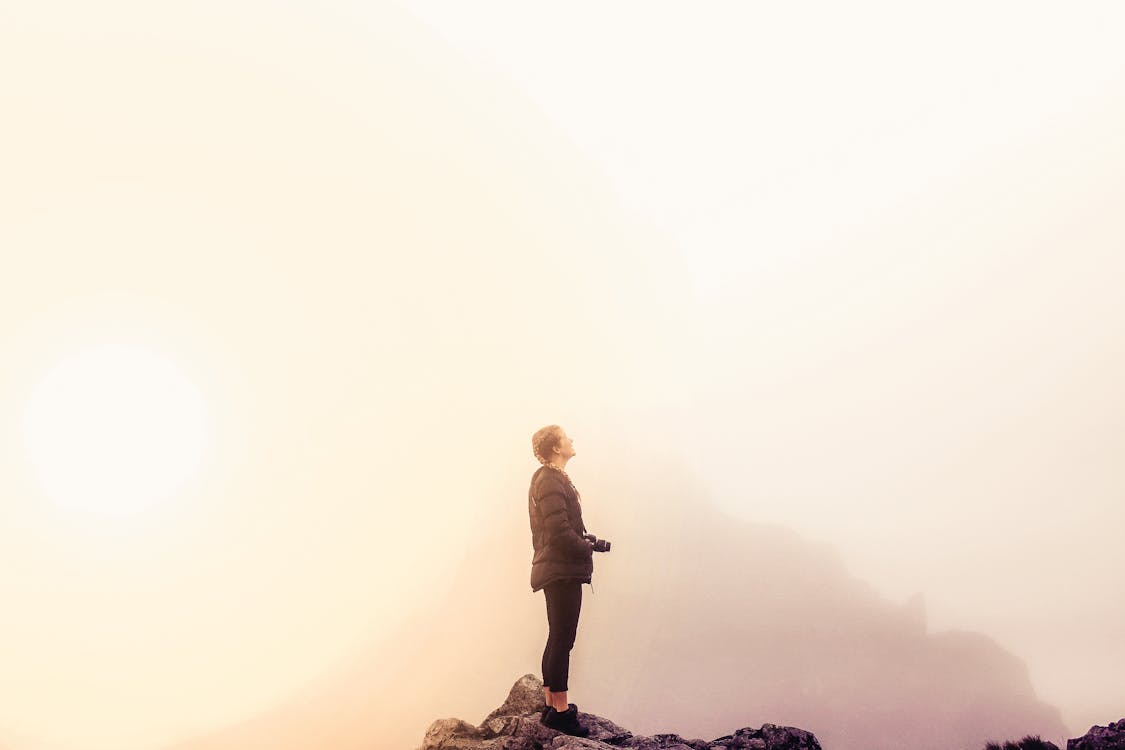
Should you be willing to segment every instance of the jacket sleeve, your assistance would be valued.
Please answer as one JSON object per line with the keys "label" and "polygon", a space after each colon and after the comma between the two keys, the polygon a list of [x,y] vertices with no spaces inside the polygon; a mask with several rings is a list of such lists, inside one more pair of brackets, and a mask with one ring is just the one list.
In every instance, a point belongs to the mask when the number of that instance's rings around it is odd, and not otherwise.
{"label": "jacket sleeve", "polygon": [[546,536],[549,543],[576,557],[589,557],[592,552],[592,547],[571,525],[562,488],[556,483],[550,480],[542,482],[538,504]]}

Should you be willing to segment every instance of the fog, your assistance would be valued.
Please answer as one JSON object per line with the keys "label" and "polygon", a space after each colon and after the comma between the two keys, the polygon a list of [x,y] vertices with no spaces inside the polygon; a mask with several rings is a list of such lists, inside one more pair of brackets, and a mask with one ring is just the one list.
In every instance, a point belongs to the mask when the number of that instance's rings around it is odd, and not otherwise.
{"label": "fog", "polygon": [[[924,634],[972,631],[1023,661],[1034,698],[1056,708],[1071,737],[1119,718],[1125,685],[1125,603],[1118,594],[1124,425],[1116,388],[1125,373],[1123,279],[1125,118],[1122,10],[1107,4],[1067,12],[1021,6],[773,10],[519,5],[198,3],[177,7],[117,2],[4,8],[0,33],[5,137],[0,143],[0,441],[0,662],[0,748],[151,748],[246,730],[261,738],[289,720],[364,737],[364,715],[400,748],[420,743],[427,720],[451,714],[479,721],[520,674],[538,671],[543,602],[526,587],[528,548],[523,518],[532,431],[559,422],[577,442],[571,468],[593,530],[620,543],[599,564],[576,655],[573,699],[597,713],[599,700],[644,723],[642,711],[606,691],[612,642],[637,631],[636,601],[652,608],[643,636],[667,649],[697,632],[674,623],[665,597],[683,592],[655,572],[656,550],[699,520],[821,551],[855,611],[907,609]],[[26,450],[26,403],[54,366],[77,351],[112,343],[161,353],[205,396],[213,429],[201,471],[171,499],[129,515],[65,509],[45,493]],[[666,684],[660,697],[704,732],[703,706]],[[677,545],[661,563],[706,574],[692,549]],[[472,591],[471,629],[450,619]],[[781,722],[757,705],[743,723]],[[724,654],[746,635],[711,641]]]}

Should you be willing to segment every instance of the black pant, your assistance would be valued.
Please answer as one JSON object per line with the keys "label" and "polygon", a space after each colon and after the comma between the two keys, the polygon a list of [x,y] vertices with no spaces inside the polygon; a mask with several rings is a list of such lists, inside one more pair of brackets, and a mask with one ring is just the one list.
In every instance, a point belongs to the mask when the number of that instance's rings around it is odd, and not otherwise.
{"label": "black pant", "polygon": [[549,633],[542,660],[543,684],[553,692],[565,692],[568,688],[569,656],[575,640],[582,599],[582,584],[578,582],[559,582],[550,584],[543,588],[545,596],[549,628]]}

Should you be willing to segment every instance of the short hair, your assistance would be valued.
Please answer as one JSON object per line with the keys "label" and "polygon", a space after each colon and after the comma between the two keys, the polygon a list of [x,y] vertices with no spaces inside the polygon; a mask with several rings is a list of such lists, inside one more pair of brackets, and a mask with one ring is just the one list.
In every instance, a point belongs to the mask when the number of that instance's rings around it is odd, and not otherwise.
{"label": "short hair", "polygon": [[562,428],[557,425],[548,425],[536,431],[532,437],[532,447],[534,455],[540,463],[545,464],[549,462],[553,449],[558,446],[561,439],[560,434]]}

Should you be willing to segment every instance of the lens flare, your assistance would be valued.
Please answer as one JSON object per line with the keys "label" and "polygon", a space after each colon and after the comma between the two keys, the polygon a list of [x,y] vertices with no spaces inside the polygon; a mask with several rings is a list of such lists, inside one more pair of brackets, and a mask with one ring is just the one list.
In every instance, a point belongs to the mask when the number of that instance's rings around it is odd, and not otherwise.
{"label": "lens flare", "polygon": [[200,469],[208,437],[208,409],[202,394],[169,360],[151,351],[131,346],[112,345],[86,349],[62,361],[34,388],[25,410],[25,438],[28,455],[46,494],[63,508],[116,515],[134,514],[174,495]]}

